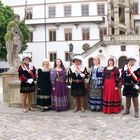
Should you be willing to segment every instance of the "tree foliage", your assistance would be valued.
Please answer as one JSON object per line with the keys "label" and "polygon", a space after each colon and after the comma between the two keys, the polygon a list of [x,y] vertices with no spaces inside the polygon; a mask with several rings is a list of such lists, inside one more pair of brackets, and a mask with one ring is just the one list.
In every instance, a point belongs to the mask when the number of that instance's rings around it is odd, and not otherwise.
{"label": "tree foliage", "polygon": [[[4,6],[1,2],[0,0],[0,60],[6,60],[6,53],[7,55],[6,49],[5,40],[4,38],[7,31],[7,26],[9,22],[11,22],[14,16],[14,13],[11,7],[7,6]],[[25,24],[24,20],[20,22],[19,27],[23,35],[24,39],[23,43],[23,47],[22,51],[26,49],[27,47],[27,43],[29,39],[29,31],[26,25]],[[10,37],[10,33],[9,36],[7,37]]]}

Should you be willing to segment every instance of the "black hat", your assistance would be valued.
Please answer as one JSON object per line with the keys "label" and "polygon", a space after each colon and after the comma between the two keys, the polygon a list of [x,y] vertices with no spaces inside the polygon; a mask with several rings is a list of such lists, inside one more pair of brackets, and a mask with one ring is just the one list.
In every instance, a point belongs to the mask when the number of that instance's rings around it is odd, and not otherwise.
{"label": "black hat", "polygon": [[133,61],[137,61],[136,58],[132,57],[130,57],[126,60],[131,61],[132,60]]}

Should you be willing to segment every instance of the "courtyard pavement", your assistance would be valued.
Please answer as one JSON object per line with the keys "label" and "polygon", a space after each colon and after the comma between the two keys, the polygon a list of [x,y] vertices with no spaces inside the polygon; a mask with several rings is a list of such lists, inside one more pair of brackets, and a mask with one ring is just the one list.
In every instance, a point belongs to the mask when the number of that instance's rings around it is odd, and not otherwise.
{"label": "courtyard pavement", "polygon": [[131,109],[131,114],[127,116],[122,116],[122,113],[108,115],[101,112],[96,113],[88,110],[84,113],[79,112],[75,113],[72,112],[72,110],[61,112],[50,111],[48,112],[41,112],[37,109],[33,112],[28,111],[28,113],[22,113],[21,108],[8,107],[8,105],[7,104],[3,102],[2,90],[2,86],[1,79],[0,80],[0,140],[111,140],[140,140],[140,118],[137,119],[133,117],[134,112],[133,111],[133,106]]}

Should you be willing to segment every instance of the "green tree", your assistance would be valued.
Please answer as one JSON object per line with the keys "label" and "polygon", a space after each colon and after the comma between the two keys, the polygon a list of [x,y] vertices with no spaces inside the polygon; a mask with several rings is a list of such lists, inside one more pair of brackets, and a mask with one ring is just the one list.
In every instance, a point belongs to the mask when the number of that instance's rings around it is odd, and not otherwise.
{"label": "green tree", "polygon": [[[10,21],[12,21],[13,17],[14,17],[14,13],[12,9],[10,9],[12,8],[8,6],[4,6],[1,2],[0,0],[0,60],[6,60],[6,53],[7,55],[6,49],[5,40],[4,38],[7,31],[7,26]],[[24,38],[23,45],[23,49],[22,51],[26,49],[27,47],[27,43],[29,39],[29,31],[26,25],[25,24],[24,19],[19,25],[19,27],[22,33]]]}

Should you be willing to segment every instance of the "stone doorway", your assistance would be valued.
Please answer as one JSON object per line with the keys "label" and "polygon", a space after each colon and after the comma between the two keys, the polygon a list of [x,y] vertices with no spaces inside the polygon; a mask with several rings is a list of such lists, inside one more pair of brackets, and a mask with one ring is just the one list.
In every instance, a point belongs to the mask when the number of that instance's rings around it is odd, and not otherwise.
{"label": "stone doorway", "polygon": [[125,56],[121,56],[118,60],[118,66],[121,70],[127,62],[127,57]]}

